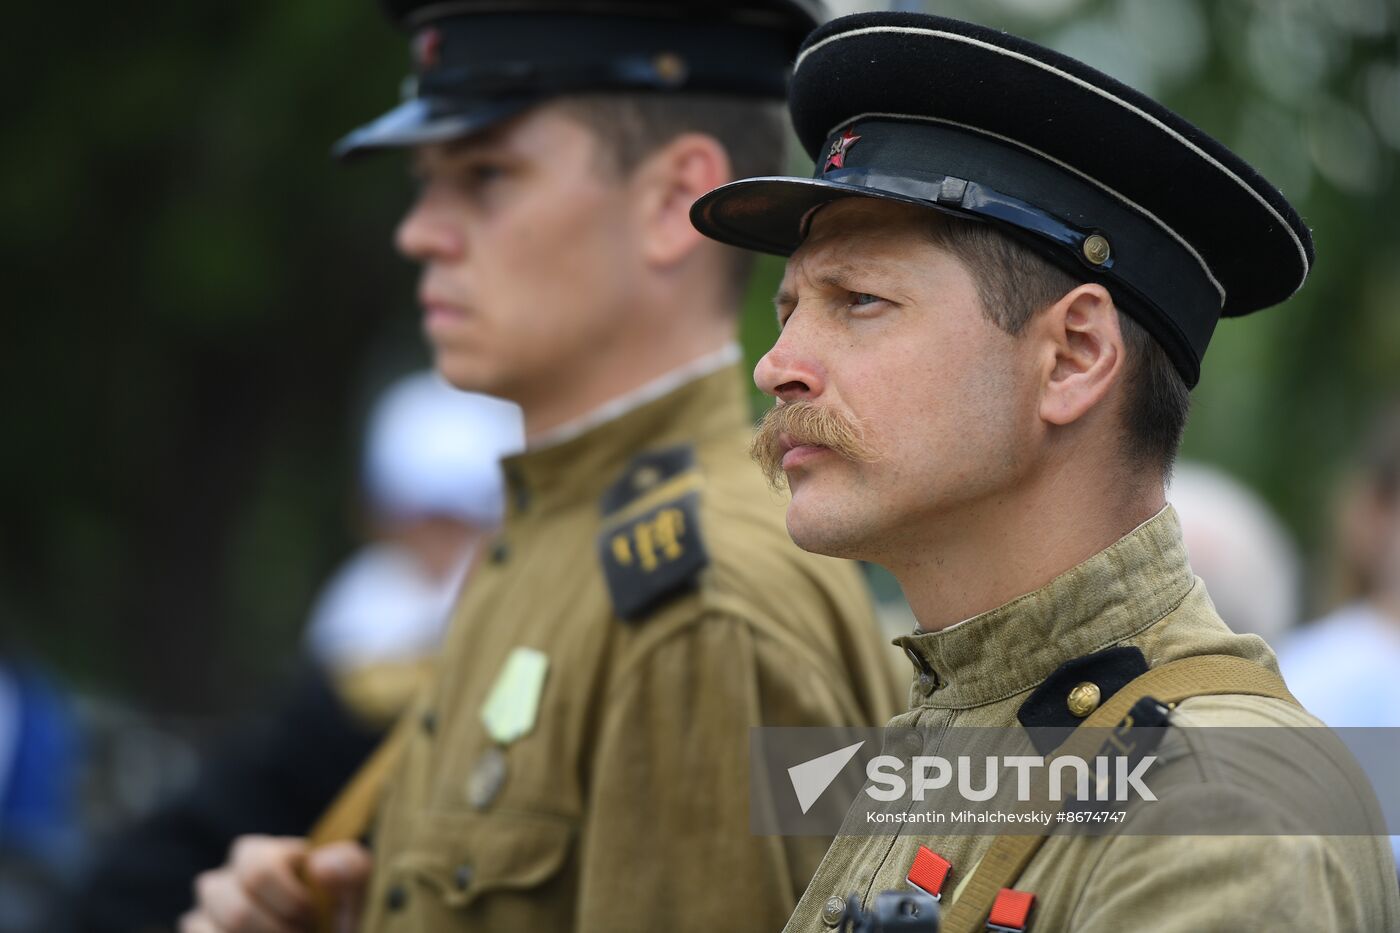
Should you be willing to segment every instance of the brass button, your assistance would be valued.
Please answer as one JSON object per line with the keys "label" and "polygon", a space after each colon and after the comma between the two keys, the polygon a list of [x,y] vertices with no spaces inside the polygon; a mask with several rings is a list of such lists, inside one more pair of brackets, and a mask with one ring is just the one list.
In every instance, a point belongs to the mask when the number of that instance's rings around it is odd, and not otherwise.
{"label": "brass button", "polygon": [[646,465],[637,469],[632,478],[632,485],[639,491],[644,491],[658,484],[661,480],[661,471],[654,466]]}
{"label": "brass button", "polygon": [[1068,709],[1075,717],[1082,718],[1086,717],[1099,707],[1102,693],[1096,684],[1087,681],[1079,684],[1070,691],[1067,700]]}
{"label": "brass button", "polygon": [[932,692],[939,687],[940,683],[937,675],[928,664],[926,660],[910,647],[906,645],[904,649],[907,657],[918,673],[917,681],[919,690],[926,695]]}
{"label": "brass button", "polygon": [[671,52],[664,52],[657,55],[653,60],[653,65],[656,74],[664,86],[673,87],[677,86],[684,82],[688,74],[688,67],[686,61],[678,54]]}
{"label": "brass button", "polygon": [[830,927],[835,927],[842,919],[845,909],[845,899],[840,896],[833,895],[826,901],[821,914],[823,922]]}
{"label": "brass button", "polygon": [[1082,247],[1085,258],[1093,265],[1103,265],[1111,258],[1111,249],[1108,240],[1100,234],[1091,234],[1084,242]]}
{"label": "brass button", "polygon": [[531,499],[530,490],[526,484],[525,479],[518,467],[510,466],[503,471],[507,489],[513,496],[515,506],[517,511],[523,513],[528,511]]}
{"label": "brass button", "polygon": [[454,886],[459,890],[464,891],[470,886],[474,876],[472,867],[468,864],[463,863],[454,870],[453,880]]}

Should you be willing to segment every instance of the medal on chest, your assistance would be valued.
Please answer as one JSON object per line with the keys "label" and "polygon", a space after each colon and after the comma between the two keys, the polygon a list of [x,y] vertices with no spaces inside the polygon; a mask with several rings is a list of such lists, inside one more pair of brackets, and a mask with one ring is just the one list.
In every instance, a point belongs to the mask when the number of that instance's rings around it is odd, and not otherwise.
{"label": "medal on chest", "polygon": [[464,788],[467,801],[474,809],[484,809],[494,802],[505,783],[509,773],[507,747],[532,732],[535,725],[549,666],[548,656],[533,648],[517,647],[509,655],[481,708],[480,715],[487,734],[492,742],[476,759],[470,769]]}

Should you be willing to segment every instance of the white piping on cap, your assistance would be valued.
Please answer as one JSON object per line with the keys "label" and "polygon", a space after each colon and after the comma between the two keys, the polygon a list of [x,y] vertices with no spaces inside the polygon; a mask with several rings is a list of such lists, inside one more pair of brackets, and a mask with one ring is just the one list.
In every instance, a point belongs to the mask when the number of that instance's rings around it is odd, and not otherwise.
{"label": "white piping on cap", "polygon": [[1157,225],[1180,245],[1197,261],[1205,275],[1218,293],[1222,308],[1227,300],[1227,292],[1198,251],[1171,227],[1153,213],[1104,183],[1070,165],[1020,141],[977,127],[941,118],[909,114],[867,112],[839,123],[826,132],[829,137],[841,127],[849,125],[861,120],[876,119],[898,119],[945,124],[999,140],[1019,147],[1080,177],[1103,190]]}
{"label": "white piping on cap", "polygon": [[1254,198],[1279,224],[1292,240],[1297,249],[1303,272],[1293,294],[1302,286],[1310,270],[1305,248],[1293,229],[1267,200],[1231,170],[1177,132],[1140,108],[1084,80],[1030,56],[973,38],[946,31],[915,27],[876,26],[857,29],[827,37],[803,51],[794,63],[794,75],[808,56],[822,47],[839,40],[880,33],[919,35],[950,40],[974,46],[1027,63],[1058,76],[1112,102],[1137,115],[1164,132],[1227,176]]}

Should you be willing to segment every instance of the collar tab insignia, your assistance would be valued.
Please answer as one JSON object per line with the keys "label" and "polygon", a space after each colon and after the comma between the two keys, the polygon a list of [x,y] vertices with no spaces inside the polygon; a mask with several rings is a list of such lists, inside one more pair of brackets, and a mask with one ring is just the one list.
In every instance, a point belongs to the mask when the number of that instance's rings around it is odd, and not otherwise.
{"label": "collar tab insignia", "polygon": [[605,492],[600,503],[605,517],[595,545],[616,613],[624,622],[639,622],[666,602],[695,588],[698,575],[709,563],[699,525],[700,475],[694,464],[693,450],[688,445],[643,453],[633,460],[624,475]]}

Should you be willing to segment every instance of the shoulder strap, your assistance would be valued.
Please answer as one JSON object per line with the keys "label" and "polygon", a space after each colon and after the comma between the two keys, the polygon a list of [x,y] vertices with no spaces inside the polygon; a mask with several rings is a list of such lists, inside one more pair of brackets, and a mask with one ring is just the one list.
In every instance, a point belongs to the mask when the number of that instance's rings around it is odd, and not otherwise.
{"label": "shoulder strap", "polygon": [[596,542],[596,550],[617,617],[630,624],[642,624],[654,611],[678,595],[693,588],[709,562],[700,525],[700,499],[701,477],[691,445],[681,445],[644,452],[633,458],[624,474],[605,491],[599,503],[604,517]]}
{"label": "shoulder strap", "polygon": [[[333,842],[360,838],[367,832],[376,813],[385,787],[403,753],[414,725],[420,720],[414,714],[415,704],[410,703],[406,711],[401,714],[385,738],[350,778],[307,834],[309,847],[313,848]],[[480,546],[475,549],[464,575],[464,581],[470,581],[483,560],[487,547]]]}
{"label": "shoulder strap", "polygon": [[[390,732],[343,788],[307,834],[308,850],[334,842],[359,839],[369,830],[389,778],[401,758],[407,744],[412,723],[411,714],[403,714]],[[316,929],[321,933],[330,933],[334,928],[333,908],[329,898],[302,875],[310,888],[316,915]]]}
{"label": "shoulder strap", "polygon": [[313,848],[333,842],[360,838],[369,829],[380,800],[383,789],[400,757],[407,740],[409,715],[403,715],[386,737],[364,762],[315,823],[308,834],[308,845]]}
{"label": "shoulder strap", "polygon": [[[1149,696],[1169,705],[1197,696],[1233,694],[1270,697],[1300,706],[1279,676],[1252,662],[1230,656],[1208,655],[1179,659],[1148,671],[1127,684],[1083,721],[1063,747],[1068,750],[1081,730],[1110,728],[1120,723],[1138,701]],[[1047,837],[1043,835],[999,835],[943,918],[942,933],[981,933],[999,891],[1012,887]]]}

